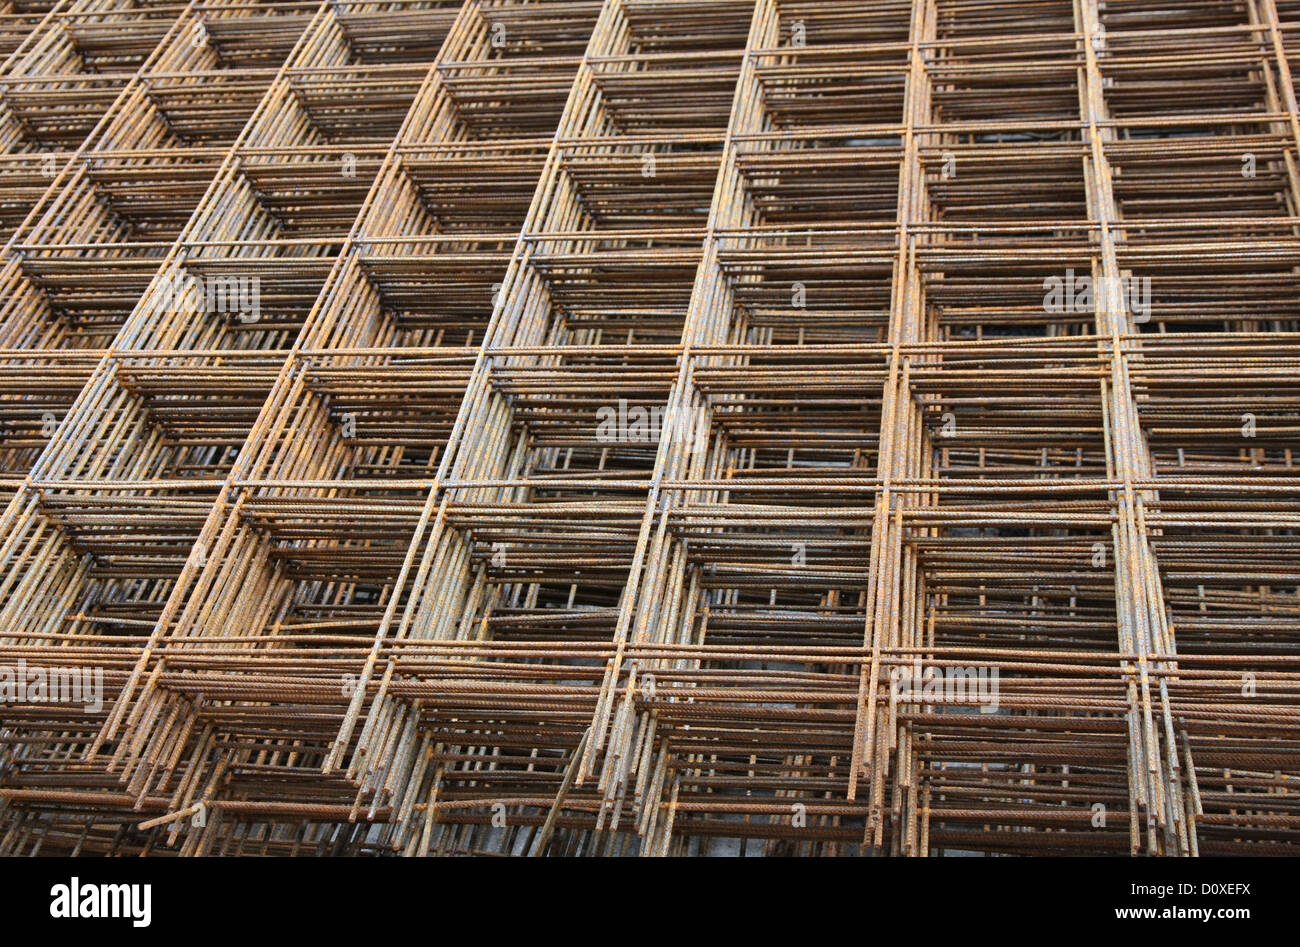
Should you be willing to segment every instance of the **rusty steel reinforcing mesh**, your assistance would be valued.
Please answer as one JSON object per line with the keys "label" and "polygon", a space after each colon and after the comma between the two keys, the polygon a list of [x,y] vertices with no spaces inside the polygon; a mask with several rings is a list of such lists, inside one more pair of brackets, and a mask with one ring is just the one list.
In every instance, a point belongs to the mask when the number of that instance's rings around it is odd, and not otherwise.
{"label": "rusty steel reinforcing mesh", "polygon": [[171,0],[2,0],[0,21],[0,855],[1300,854],[1300,198],[1300,2],[1296,0]]}

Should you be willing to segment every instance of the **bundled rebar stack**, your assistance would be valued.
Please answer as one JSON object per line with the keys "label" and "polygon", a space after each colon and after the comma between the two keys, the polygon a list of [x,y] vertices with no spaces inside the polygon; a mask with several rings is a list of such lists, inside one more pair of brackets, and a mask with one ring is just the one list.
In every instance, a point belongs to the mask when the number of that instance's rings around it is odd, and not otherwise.
{"label": "bundled rebar stack", "polygon": [[[1300,4],[1275,0],[850,0],[188,0],[12,0],[0,16],[0,854],[595,855],[1295,854],[1300,848],[1300,214]],[[96,683],[69,700],[57,682]]]}

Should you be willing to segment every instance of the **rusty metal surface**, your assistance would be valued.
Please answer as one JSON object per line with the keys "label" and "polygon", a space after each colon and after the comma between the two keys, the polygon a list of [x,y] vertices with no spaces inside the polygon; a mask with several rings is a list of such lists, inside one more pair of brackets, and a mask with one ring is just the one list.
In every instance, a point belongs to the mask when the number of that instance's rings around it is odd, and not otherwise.
{"label": "rusty metal surface", "polygon": [[1296,854],[1300,841],[1300,130],[1292,71],[1300,56],[1300,4],[1270,0],[910,0],[470,0],[133,2],[65,0],[0,8],[0,855],[599,855]]}

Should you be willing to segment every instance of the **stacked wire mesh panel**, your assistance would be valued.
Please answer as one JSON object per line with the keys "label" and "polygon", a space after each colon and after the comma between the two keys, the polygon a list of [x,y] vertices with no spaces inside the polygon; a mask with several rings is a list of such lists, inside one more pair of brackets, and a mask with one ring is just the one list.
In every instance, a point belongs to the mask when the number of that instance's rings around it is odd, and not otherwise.
{"label": "stacked wire mesh panel", "polygon": [[369,0],[317,2],[63,0],[0,10],[0,347],[0,665],[99,674],[99,700],[11,699],[0,705],[0,851],[6,854],[597,855],[1293,854],[1300,842],[1300,485],[1293,455],[1300,423],[1300,132],[1292,70],[1300,64],[1300,4],[1267,0],[847,0]]}

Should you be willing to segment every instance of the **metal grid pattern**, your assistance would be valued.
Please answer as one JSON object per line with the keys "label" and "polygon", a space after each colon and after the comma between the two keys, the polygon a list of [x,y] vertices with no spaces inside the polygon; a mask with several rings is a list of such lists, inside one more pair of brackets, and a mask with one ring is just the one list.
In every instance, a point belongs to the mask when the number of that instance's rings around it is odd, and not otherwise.
{"label": "metal grid pattern", "polygon": [[788,0],[191,0],[12,0],[0,15],[0,666],[101,675],[103,699],[73,703],[25,693],[0,704],[0,854],[595,855],[1294,854],[1300,839],[1300,468],[1300,120],[1291,71],[1300,60],[1300,4],[1273,0],[853,0],[833,4]]}

